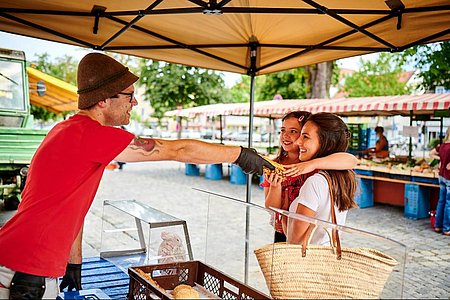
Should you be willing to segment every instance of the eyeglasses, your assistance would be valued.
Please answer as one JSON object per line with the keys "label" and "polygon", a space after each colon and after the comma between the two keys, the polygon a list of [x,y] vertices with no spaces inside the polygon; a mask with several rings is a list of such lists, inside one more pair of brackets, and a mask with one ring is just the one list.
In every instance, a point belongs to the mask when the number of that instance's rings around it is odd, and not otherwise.
{"label": "eyeglasses", "polygon": [[121,95],[130,96],[130,102],[129,100],[130,104],[133,100],[134,98],[135,100],[134,92],[129,93],[122,92],[118,93],[115,97],[114,95],[114,98],[119,98],[116,96]]}

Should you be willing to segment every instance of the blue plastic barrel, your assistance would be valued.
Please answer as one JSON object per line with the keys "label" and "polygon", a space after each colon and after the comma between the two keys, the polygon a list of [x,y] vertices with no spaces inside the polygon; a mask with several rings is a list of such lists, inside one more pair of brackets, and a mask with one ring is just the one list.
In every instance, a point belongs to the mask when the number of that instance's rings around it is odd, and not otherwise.
{"label": "blue plastic barrel", "polygon": [[223,164],[207,164],[205,170],[205,178],[211,180],[221,180],[223,176],[222,165]]}
{"label": "blue plastic barrel", "polygon": [[190,176],[198,176],[200,175],[200,171],[198,166],[195,164],[190,164],[186,163],[185,166],[185,175]]}
{"label": "blue plastic barrel", "polygon": [[230,182],[231,184],[244,185],[247,183],[247,176],[242,170],[239,166],[233,164],[232,166],[231,164],[230,177]]}
{"label": "blue plastic barrel", "polygon": [[355,201],[360,208],[364,208],[371,207],[374,205],[373,194],[373,180],[369,179],[357,178],[358,183],[359,187],[359,190],[356,195],[355,200]]}

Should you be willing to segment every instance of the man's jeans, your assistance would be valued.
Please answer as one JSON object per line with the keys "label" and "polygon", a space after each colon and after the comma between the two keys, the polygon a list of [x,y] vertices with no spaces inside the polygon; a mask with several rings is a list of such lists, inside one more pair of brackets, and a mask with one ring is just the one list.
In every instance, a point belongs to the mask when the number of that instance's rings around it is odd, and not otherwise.
{"label": "man's jeans", "polygon": [[438,204],[437,204],[435,224],[435,228],[442,228],[443,232],[450,232],[450,180],[440,176],[439,179],[440,190]]}
{"label": "man's jeans", "polygon": [[[9,299],[10,297],[14,295],[10,295],[10,291],[11,283],[16,272],[6,267],[0,265],[0,299]],[[58,278],[51,278],[47,277],[49,278],[45,278],[45,291],[42,298],[47,299],[55,299],[59,293],[58,284]],[[31,295],[27,295],[35,299]],[[27,297],[28,296],[23,296],[20,298]]]}

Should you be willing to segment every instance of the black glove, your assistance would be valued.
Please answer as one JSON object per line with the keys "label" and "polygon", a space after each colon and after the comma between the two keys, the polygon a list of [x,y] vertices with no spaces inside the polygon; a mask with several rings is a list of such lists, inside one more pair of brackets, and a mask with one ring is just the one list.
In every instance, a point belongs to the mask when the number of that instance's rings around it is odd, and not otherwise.
{"label": "black glove", "polygon": [[263,166],[268,168],[274,171],[275,167],[263,158],[257,154],[256,150],[252,148],[245,148],[241,146],[241,151],[239,156],[235,163],[237,165],[242,169],[244,173],[250,174],[255,173],[259,175],[263,175]]}
{"label": "black glove", "polygon": [[76,290],[80,290],[82,289],[81,284],[81,264],[69,264],[71,263],[67,264],[67,265],[65,274],[59,287],[61,292],[67,287],[67,290],[70,291],[74,289]]}

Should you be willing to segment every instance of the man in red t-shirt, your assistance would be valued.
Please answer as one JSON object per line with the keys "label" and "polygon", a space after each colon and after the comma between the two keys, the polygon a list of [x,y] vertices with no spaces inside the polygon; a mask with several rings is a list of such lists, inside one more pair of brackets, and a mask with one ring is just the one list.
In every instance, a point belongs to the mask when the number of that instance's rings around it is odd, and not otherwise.
{"label": "man in red t-shirt", "polygon": [[0,298],[23,299],[56,298],[58,292],[57,277],[64,276],[59,289],[81,289],[81,265],[82,259],[81,246],[83,222],[96,193],[105,167],[113,160],[124,162],[171,160],[185,162],[210,164],[225,162],[233,162],[240,166],[244,172],[262,174],[263,165],[273,170],[273,166],[261,157],[252,149],[235,146],[225,146],[193,140],[180,140],[172,141],[138,137],[116,126],[129,124],[131,111],[137,104],[134,94],[134,83],[139,79],[124,66],[110,57],[99,53],[90,53],[80,61],[77,75],[79,100],[78,104],[79,112],[67,120],[60,122],[49,132],[32,159],[25,189],[17,212],[0,230]]}

